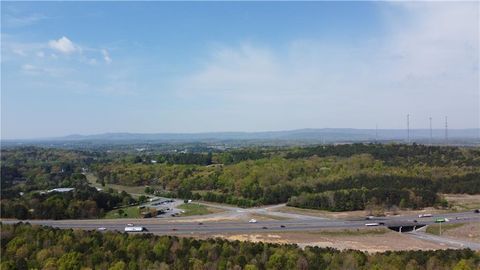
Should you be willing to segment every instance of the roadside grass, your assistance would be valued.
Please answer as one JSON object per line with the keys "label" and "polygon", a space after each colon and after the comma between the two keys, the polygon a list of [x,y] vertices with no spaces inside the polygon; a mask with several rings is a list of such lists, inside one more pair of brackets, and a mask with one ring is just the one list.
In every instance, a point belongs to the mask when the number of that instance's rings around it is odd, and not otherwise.
{"label": "roadside grass", "polygon": [[332,236],[356,236],[377,235],[382,235],[392,231],[386,228],[374,228],[372,229],[355,229],[333,230],[326,230],[312,231],[307,233],[310,234],[319,235]]}
{"label": "roadside grass", "polygon": [[255,213],[251,213],[250,216],[258,220],[270,220],[268,219],[275,220],[287,220],[290,218],[279,216],[271,215],[267,214]]}
{"label": "roadside grass", "polygon": [[186,211],[179,216],[185,216],[204,215],[219,212],[217,209],[213,209],[204,205],[193,203],[186,203],[188,204],[183,204],[178,206],[178,208],[183,210]]}
{"label": "roadside grass", "polygon": [[136,206],[132,206],[130,207],[120,208],[107,212],[104,218],[107,219],[127,218],[139,218],[141,217],[140,213],[140,209]]}
{"label": "roadside grass", "polygon": [[[453,229],[461,227],[465,225],[464,223],[456,223],[452,224],[441,224],[442,234],[447,231]],[[426,232],[430,234],[436,235],[440,235],[440,224],[433,224],[435,225],[430,225],[426,228]]]}

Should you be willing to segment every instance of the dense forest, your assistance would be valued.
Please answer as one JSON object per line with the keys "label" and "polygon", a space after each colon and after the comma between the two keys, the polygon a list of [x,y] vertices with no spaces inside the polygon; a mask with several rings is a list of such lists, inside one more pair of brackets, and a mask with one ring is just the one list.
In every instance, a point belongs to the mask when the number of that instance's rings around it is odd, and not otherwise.
{"label": "dense forest", "polygon": [[[441,193],[463,193],[480,194],[480,149],[455,147],[393,144],[346,144],[299,147],[256,147],[221,150],[204,148],[197,151],[175,150],[170,149],[166,152],[156,152],[143,147],[130,151],[108,150],[86,151],[25,147],[2,150],[2,205],[13,206],[12,201],[21,202],[28,210],[32,209],[29,202],[60,201],[58,193],[54,200],[29,193],[56,187],[69,187],[82,182],[86,172],[96,175],[99,182],[132,186],[150,186],[149,190],[159,195],[234,204],[244,207],[268,204],[287,203],[292,206],[336,211],[359,210],[375,205],[387,208],[395,207],[416,209],[430,206],[445,207],[449,204],[442,198]],[[73,200],[95,201],[98,209],[106,209],[131,200],[124,196],[105,199],[113,203],[99,202],[96,196],[80,197],[73,194]],[[70,203],[68,195],[58,206],[68,207]],[[28,193],[20,199],[19,192]],[[101,213],[96,210],[91,213]]]}
{"label": "dense forest", "polygon": [[286,245],[232,241],[217,239],[200,240],[170,236],[156,236],[149,234],[131,235],[115,232],[102,233],[93,231],[73,230],[61,230],[48,227],[34,226],[24,224],[10,225],[2,224],[1,229],[1,269],[54,269],[65,270],[94,269],[122,270],[151,269],[264,269],[382,269],[441,270],[445,269],[462,270],[471,270],[480,268],[480,254],[471,250],[399,251],[369,254],[361,251],[349,250],[341,251],[329,248],[309,247],[301,249],[294,245]]}
{"label": "dense forest", "polygon": [[[480,150],[463,148],[413,145],[350,144],[352,145],[333,145],[296,148],[231,150],[212,154],[212,164],[207,166],[183,162],[177,163],[168,162],[153,164],[147,162],[150,158],[137,156],[137,163],[126,160],[95,164],[94,169],[101,182],[128,185],[156,185],[165,195],[234,204],[245,207],[286,202],[293,206],[339,211],[364,209],[366,205],[373,203],[391,207],[421,208],[427,206],[445,206],[446,202],[441,198],[440,193],[480,193]],[[188,154],[181,153],[177,155],[188,157]]]}
{"label": "dense forest", "polygon": [[[2,151],[1,186],[0,216],[8,218],[32,219],[99,218],[106,212],[119,206],[135,203],[135,199],[125,192],[119,193],[113,190],[100,191],[88,184],[85,175],[81,173],[87,167],[99,156],[93,153],[85,153],[78,151],[69,151],[58,149],[43,149],[31,147],[14,150]],[[47,191],[59,187],[74,188],[68,192],[51,192]]]}

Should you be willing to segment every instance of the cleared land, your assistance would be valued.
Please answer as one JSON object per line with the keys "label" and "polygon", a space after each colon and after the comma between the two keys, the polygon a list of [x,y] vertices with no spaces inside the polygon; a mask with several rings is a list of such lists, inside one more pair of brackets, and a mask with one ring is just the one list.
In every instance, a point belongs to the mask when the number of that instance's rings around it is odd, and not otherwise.
{"label": "cleared land", "polygon": [[104,190],[110,188],[111,188],[118,191],[124,191],[130,194],[134,197],[139,197],[140,195],[151,196],[153,196],[145,193],[145,187],[147,186],[126,186],[122,185],[112,184],[105,183],[105,186],[103,186],[99,183],[97,181],[97,177],[91,173],[86,173],[85,175],[86,177],[88,182],[93,186]]}
{"label": "cleared land", "polygon": [[272,232],[245,234],[231,233],[208,235],[200,235],[199,238],[218,237],[233,240],[290,244],[296,244],[302,247],[310,246],[331,247],[341,249],[357,249],[370,252],[381,252],[389,250],[424,250],[445,249],[450,247],[413,238],[406,235],[394,232],[384,228],[373,228],[375,229],[333,230],[323,230],[307,232]]}
{"label": "cleared land", "polygon": [[[456,224],[442,224],[442,232],[441,236],[462,240],[480,243],[480,223],[458,223]],[[441,226],[438,224],[427,226],[426,232],[436,235],[440,235],[440,227]]]}

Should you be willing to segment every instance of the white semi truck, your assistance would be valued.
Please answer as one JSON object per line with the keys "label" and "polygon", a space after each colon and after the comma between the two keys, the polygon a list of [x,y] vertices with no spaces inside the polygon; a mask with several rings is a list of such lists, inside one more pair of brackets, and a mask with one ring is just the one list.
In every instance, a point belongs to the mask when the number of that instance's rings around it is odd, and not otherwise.
{"label": "white semi truck", "polygon": [[145,227],[137,226],[129,226],[125,227],[124,231],[127,232],[139,232],[148,231]]}

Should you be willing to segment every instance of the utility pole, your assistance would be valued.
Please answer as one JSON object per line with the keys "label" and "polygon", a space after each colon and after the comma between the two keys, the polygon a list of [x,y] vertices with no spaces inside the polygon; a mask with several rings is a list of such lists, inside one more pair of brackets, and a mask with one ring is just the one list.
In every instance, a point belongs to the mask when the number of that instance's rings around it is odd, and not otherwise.
{"label": "utility pole", "polygon": [[449,117],[445,116],[445,142],[448,146],[448,118]]}
{"label": "utility pole", "polygon": [[430,135],[430,145],[432,145],[433,139],[432,124],[432,117],[429,117],[429,121]]}
{"label": "utility pole", "polygon": [[407,114],[407,144],[410,144],[410,116],[411,115]]}

